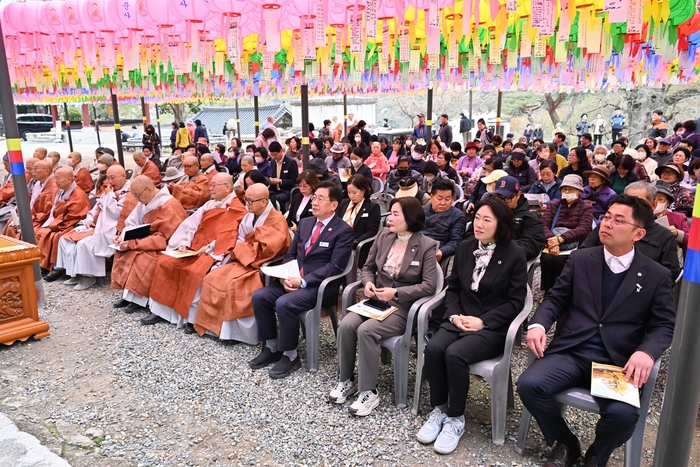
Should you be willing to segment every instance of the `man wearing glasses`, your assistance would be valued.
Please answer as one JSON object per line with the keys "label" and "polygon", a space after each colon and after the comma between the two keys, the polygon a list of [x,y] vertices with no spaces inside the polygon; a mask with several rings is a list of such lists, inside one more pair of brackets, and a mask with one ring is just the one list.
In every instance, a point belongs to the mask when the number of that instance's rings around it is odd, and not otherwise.
{"label": "man wearing glasses", "polygon": [[[264,343],[262,351],[248,363],[252,369],[263,368],[275,362],[269,373],[272,378],[284,378],[302,366],[297,351],[299,336],[299,313],[312,309],[316,303],[318,288],[324,279],[342,272],[351,256],[354,239],[353,229],[334,213],[343,195],[332,181],[324,181],[318,185],[311,203],[314,216],[301,219],[291,246],[283,261],[284,263],[297,259],[302,278],[289,278],[277,281],[253,294],[253,307],[258,330],[258,340]],[[340,283],[326,288],[325,302],[336,302]],[[279,337],[277,330],[277,319],[279,323]]]}
{"label": "man wearing glasses", "polygon": [[131,181],[130,192],[139,202],[126,219],[125,228],[133,227],[150,223],[150,234],[143,238],[124,241],[120,231],[112,240],[114,245],[119,248],[116,252],[112,270],[112,288],[124,288],[123,297],[113,308],[124,308],[124,312],[131,313],[147,307],[156,261],[166,247],[169,239],[183,220],[187,218],[187,214],[178,201],[170,195],[166,187],[159,190],[147,176],[141,175]]}
{"label": "man wearing glasses", "polygon": [[[572,252],[562,273],[537,309],[528,327],[527,344],[538,359],[518,378],[518,391],[525,407],[534,415],[549,446],[555,445],[544,467],[565,467],[574,465],[582,453],[578,437],[569,429],[552,395],[573,387],[590,387],[591,362],[623,366],[627,381],[636,388],[640,388],[647,380],[654,363],[672,343],[675,319],[671,274],[667,269],[638,252],[634,245],[646,235],[644,227],[653,221],[653,210],[644,200],[624,194],[616,197],[599,225],[602,246]],[[601,467],[606,465],[612,452],[631,437],[639,417],[639,409],[626,403],[606,398],[595,397],[601,416],[596,427],[596,438],[586,451],[584,467]],[[557,333],[545,352],[548,331],[556,321]]]}
{"label": "man wearing glasses", "polygon": [[298,167],[296,161],[285,154],[279,142],[274,141],[269,144],[269,154],[271,158],[271,176],[268,180],[270,186],[270,190],[275,194],[275,199],[283,208],[290,198],[290,191],[296,184],[296,180],[298,177]]}
{"label": "man wearing glasses", "polygon": [[206,175],[201,173],[199,160],[194,156],[188,156],[183,159],[183,168],[186,176],[177,183],[171,183],[166,186],[173,197],[177,199],[185,210],[192,210],[197,209],[204,205],[210,198],[209,181]]}
{"label": "man wearing glasses", "polygon": [[194,332],[193,326],[203,279],[212,268],[221,263],[236,243],[240,221],[246,213],[246,209],[233,192],[232,177],[225,173],[216,173],[209,185],[211,199],[181,223],[168,242],[167,250],[192,255],[176,258],[165,255],[159,257],[151,282],[157,286],[151,288],[150,305],[151,314],[140,322],[145,325],[152,325],[164,320],[184,328],[185,333],[190,334]]}

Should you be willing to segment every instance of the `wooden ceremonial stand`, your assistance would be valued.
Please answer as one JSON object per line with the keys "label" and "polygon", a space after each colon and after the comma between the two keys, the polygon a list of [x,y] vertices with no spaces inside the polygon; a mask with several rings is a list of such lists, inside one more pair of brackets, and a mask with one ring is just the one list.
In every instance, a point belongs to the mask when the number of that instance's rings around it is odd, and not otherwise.
{"label": "wooden ceremonial stand", "polygon": [[33,263],[40,261],[40,250],[34,245],[4,236],[0,236],[0,344],[10,345],[17,340],[25,341],[33,335],[36,340],[49,336],[49,325],[38,318],[37,295],[34,279]]}

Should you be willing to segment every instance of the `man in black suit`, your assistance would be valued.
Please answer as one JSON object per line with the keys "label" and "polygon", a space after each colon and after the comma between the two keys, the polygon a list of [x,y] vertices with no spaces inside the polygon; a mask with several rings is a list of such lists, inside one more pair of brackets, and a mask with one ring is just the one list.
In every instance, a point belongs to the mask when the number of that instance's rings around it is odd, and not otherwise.
{"label": "man in black suit", "polygon": [[[528,346],[538,359],[519,377],[518,391],[525,406],[536,419],[548,444],[555,446],[544,467],[567,467],[574,464],[581,454],[580,443],[565,422],[552,395],[572,387],[590,387],[591,363],[613,364],[624,368],[628,382],[633,376],[633,385],[638,388],[646,382],[653,364],[671,344],[675,320],[671,275],[667,269],[641,254],[633,245],[646,235],[644,227],[654,218],[650,205],[641,199],[627,195],[618,195],[599,226],[602,246],[573,252],[562,273],[531,319],[527,338]],[[585,467],[605,467],[613,450],[625,443],[632,435],[639,417],[639,409],[623,402],[596,397],[601,416],[596,427],[596,438],[586,453]],[[547,332],[556,321],[557,327],[555,336],[546,351]]]}
{"label": "man in black suit", "polygon": [[[297,351],[299,336],[299,313],[312,309],[316,304],[318,288],[325,278],[341,273],[347,264],[352,252],[354,236],[352,228],[335,214],[343,193],[329,180],[318,185],[312,203],[313,217],[301,219],[291,246],[283,261],[287,262],[297,259],[302,278],[290,278],[273,282],[270,286],[257,290],[253,295],[252,299],[259,340],[266,344],[259,354],[248,363],[254,369],[262,368],[272,363],[277,362],[270,371],[270,376],[277,379],[285,377],[302,366]],[[336,300],[340,283],[326,288],[325,300]],[[279,339],[278,337],[275,312],[279,320]]]}
{"label": "man in black suit", "polygon": [[269,144],[269,153],[272,159],[271,164],[271,177],[269,178],[270,190],[275,195],[275,199],[279,202],[281,207],[290,200],[290,191],[295,186],[298,175],[298,164],[290,157],[285,155],[279,142],[274,141]]}

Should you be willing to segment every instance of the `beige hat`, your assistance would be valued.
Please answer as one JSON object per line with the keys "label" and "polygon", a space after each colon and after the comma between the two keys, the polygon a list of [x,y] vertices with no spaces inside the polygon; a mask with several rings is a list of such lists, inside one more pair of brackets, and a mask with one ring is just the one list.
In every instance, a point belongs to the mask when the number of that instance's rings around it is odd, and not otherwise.
{"label": "beige hat", "polygon": [[418,192],[418,183],[414,178],[410,177],[406,177],[400,181],[400,186],[394,198],[415,197]]}
{"label": "beige hat", "polygon": [[508,176],[509,174],[503,170],[499,169],[492,171],[489,175],[488,175],[482,178],[481,181],[485,184],[489,185],[487,184],[493,183],[500,179],[500,178]]}
{"label": "beige hat", "polygon": [[184,172],[179,171],[176,167],[168,167],[162,179],[163,182],[169,182],[178,180],[184,177],[185,176]]}
{"label": "beige hat", "polygon": [[561,184],[560,188],[568,187],[576,189],[582,192],[583,190],[583,183],[582,178],[578,175],[574,174],[570,174],[565,176]]}

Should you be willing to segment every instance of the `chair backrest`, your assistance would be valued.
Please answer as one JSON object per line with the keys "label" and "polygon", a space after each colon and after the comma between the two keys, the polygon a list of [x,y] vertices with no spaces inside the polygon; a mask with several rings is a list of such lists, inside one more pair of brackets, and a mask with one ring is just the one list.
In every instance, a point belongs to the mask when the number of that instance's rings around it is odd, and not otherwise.
{"label": "chair backrest", "polygon": [[462,187],[464,185],[463,178],[462,179],[461,175],[457,174],[457,182],[456,182],[458,186]]}
{"label": "chair backrest", "polygon": [[384,184],[381,179],[377,178],[379,177],[374,177],[372,180],[372,188],[374,193],[380,193],[382,192],[384,188]]}
{"label": "chair backrest", "polygon": [[455,185],[455,202],[461,201],[464,197],[464,192],[462,186],[458,185]]}
{"label": "chair backrest", "polygon": [[370,196],[370,200],[376,202],[380,207],[380,212],[383,214],[389,212],[389,206],[391,201],[394,197],[390,194],[386,193],[375,193]]}

